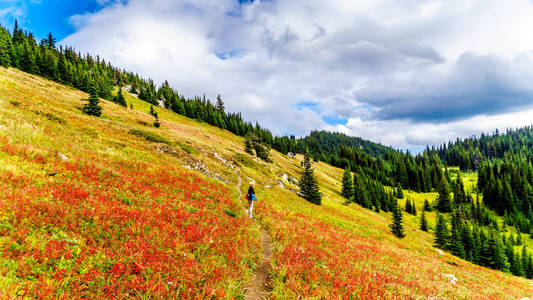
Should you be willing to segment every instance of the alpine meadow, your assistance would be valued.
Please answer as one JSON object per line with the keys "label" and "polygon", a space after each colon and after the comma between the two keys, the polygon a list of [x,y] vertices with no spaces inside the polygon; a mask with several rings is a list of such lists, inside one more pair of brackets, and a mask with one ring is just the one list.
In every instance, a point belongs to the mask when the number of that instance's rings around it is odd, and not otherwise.
{"label": "alpine meadow", "polygon": [[[533,124],[529,108],[533,103],[533,53],[520,54],[509,62],[475,25],[469,29],[486,52],[466,51],[464,27],[484,21],[470,16],[487,14],[503,22],[504,29],[521,31],[508,24],[507,12],[533,12],[533,3],[512,4],[498,15],[498,3],[454,4],[426,1],[407,5],[389,1],[340,3],[314,0],[300,6],[286,0],[262,1],[162,1],[151,6],[143,0],[50,3],[45,0],[0,3],[0,246],[0,299],[533,299]],[[166,40],[195,41],[166,49],[166,42],[152,43],[159,34]],[[177,38],[167,30],[182,21],[191,25]],[[135,17],[139,26],[123,27],[108,20],[126,20]],[[169,71],[179,55],[189,70]],[[57,21],[41,17],[52,4]],[[143,41],[144,26],[151,29],[162,25]],[[41,27],[42,22],[59,30],[58,36]],[[102,21],[110,36],[97,35]],[[514,43],[514,36],[507,42],[520,49],[528,43]],[[206,60],[203,47],[212,52]],[[138,47],[123,46],[134,40]],[[357,16],[357,23],[344,22]],[[122,36],[114,36],[117,26]]]}

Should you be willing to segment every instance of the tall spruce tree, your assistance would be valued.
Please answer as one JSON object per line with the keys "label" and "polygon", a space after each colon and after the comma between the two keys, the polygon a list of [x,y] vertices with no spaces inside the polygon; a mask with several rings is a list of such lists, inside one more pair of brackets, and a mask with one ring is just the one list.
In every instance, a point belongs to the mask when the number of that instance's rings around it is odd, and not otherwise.
{"label": "tall spruce tree", "polygon": [[53,37],[52,33],[48,33],[46,40],[45,38],[46,43],[46,47],[47,46],[51,48],[55,48],[56,42],[56,38]]}
{"label": "tall spruce tree", "polygon": [[449,238],[449,236],[447,224],[445,219],[443,215],[439,214],[438,213],[436,226],[435,230],[435,234],[434,245],[439,248],[444,249],[446,249],[448,244]]}
{"label": "tall spruce tree", "polygon": [[255,139],[256,140],[252,140],[252,143],[257,157],[267,162],[271,162],[270,157],[270,151],[271,149],[269,145],[261,142],[259,140]]}
{"label": "tall spruce tree", "polygon": [[404,197],[403,189],[402,188],[401,184],[400,184],[397,189],[396,192],[396,197],[399,199],[403,199]]}
{"label": "tall spruce tree", "polygon": [[424,209],[424,211],[428,211],[428,212],[432,211],[431,207],[428,200],[427,201],[427,197],[424,201],[423,211]]}
{"label": "tall spruce tree", "polygon": [[509,271],[510,264],[505,253],[503,244],[501,239],[497,233],[493,233],[489,239],[488,244],[490,255],[489,267],[506,272]]}
{"label": "tall spruce tree", "polygon": [[250,135],[248,135],[250,134],[246,135],[244,142],[245,150],[244,148],[245,152],[246,152],[251,155],[254,155],[254,151],[252,143],[252,139]]}
{"label": "tall spruce tree", "polygon": [[460,169],[457,176],[457,177],[455,181],[454,188],[453,190],[454,196],[453,200],[456,205],[459,204],[466,203],[467,198],[465,194],[464,183],[463,184],[463,179]]}
{"label": "tall spruce tree", "polygon": [[96,116],[98,117],[101,116],[101,111],[102,109],[99,104],[99,97],[98,97],[96,84],[93,82],[91,82],[89,90],[89,97],[88,101],[89,101],[83,108],[83,110],[86,114]]}
{"label": "tall spruce tree", "polygon": [[11,59],[10,55],[12,44],[12,40],[7,30],[0,26],[0,66],[7,67],[11,66]]}
{"label": "tall spruce tree", "polygon": [[439,186],[438,187],[437,208],[440,212],[451,212],[452,208],[451,198],[448,183],[445,176],[441,179]]}
{"label": "tall spruce tree", "polygon": [[428,225],[425,213],[425,211],[423,211],[421,217],[420,225],[420,229],[423,231],[428,232]]}
{"label": "tall spruce tree", "polygon": [[393,218],[392,223],[390,226],[392,233],[399,238],[401,238],[405,237],[405,233],[403,225],[403,218],[402,211],[399,205],[396,203],[393,209]]}
{"label": "tall spruce tree", "polygon": [[341,195],[348,200],[352,200],[354,191],[353,192],[353,187],[352,176],[349,167],[347,167],[344,172],[343,178],[342,181],[342,190]]}
{"label": "tall spruce tree", "polygon": [[126,104],[125,98],[122,91],[122,87],[119,86],[118,92],[116,97],[115,100],[116,103],[121,105],[125,107],[127,107],[127,102]]}
{"label": "tall spruce tree", "polygon": [[315,204],[320,205],[322,200],[322,195],[319,190],[318,182],[314,175],[314,171],[312,167],[310,159],[309,152],[306,152],[304,158],[303,169],[301,178],[299,184],[300,188],[299,195],[304,199],[310,202]]}
{"label": "tall spruce tree", "polygon": [[410,214],[412,213],[412,208],[411,204],[412,206],[411,200],[412,199],[408,198],[407,197],[405,207],[405,211]]}
{"label": "tall spruce tree", "polygon": [[462,224],[461,219],[458,212],[454,211],[452,218],[452,222],[450,239],[449,243],[448,248],[452,253],[454,255],[464,259],[466,258],[466,253],[463,244],[463,240],[461,235],[462,231]]}
{"label": "tall spruce tree", "polygon": [[218,95],[216,99],[217,99],[216,102],[216,109],[221,112],[224,112],[225,110],[225,106],[223,100],[222,100],[220,95]]}

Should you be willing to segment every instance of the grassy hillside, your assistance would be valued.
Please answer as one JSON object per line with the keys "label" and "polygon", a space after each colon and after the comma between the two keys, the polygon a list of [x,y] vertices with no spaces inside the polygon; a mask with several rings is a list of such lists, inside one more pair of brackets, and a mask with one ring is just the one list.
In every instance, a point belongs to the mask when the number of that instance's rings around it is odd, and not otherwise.
{"label": "grassy hillside", "polygon": [[[317,298],[337,298],[341,295],[352,295],[356,298],[502,298],[515,299],[533,295],[533,282],[476,266],[447,254],[439,254],[432,246],[432,235],[419,231],[416,217],[406,216],[407,238],[400,240],[389,234],[390,214],[371,212],[354,204],[346,206],[339,194],[342,170],[320,163],[314,164],[324,197],[323,206],[314,206],[297,197],[293,177],[298,179],[301,157],[289,158],[272,150],[273,163],[268,164],[254,159],[242,150],[243,140],[229,132],[156,108],[163,125],[160,129],[153,128],[148,104],[126,94],[126,100],[134,110],[103,101],[103,118],[90,117],[81,113],[84,93],[11,69],[0,69],[0,212],[0,294],[7,296],[52,297],[118,297],[206,298],[244,297],[244,287],[261,258],[259,242],[260,226],[268,228],[274,240],[271,277],[272,298],[312,297]],[[244,180],[243,193],[251,179],[257,181],[257,223],[244,218],[244,200],[237,199],[237,172]],[[407,193],[417,199],[417,208],[421,209],[424,197],[435,196]],[[428,221],[435,223],[433,214]]]}

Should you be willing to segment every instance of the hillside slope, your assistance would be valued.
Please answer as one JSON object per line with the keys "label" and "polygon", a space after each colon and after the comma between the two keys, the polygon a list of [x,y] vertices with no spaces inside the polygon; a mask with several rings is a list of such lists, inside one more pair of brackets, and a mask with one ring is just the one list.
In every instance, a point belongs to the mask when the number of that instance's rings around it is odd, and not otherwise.
{"label": "hillside slope", "polygon": [[[134,109],[128,109],[103,100],[103,118],[90,117],[81,113],[85,93],[12,69],[0,69],[0,185],[3,192],[0,196],[0,291],[1,296],[60,297],[164,297],[201,298],[244,297],[244,288],[261,258],[260,225],[269,230],[274,242],[270,277],[271,295],[275,298],[313,297],[318,298],[338,298],[341,294],[357,298],[502,298],[515,299],[533,295],[533,282],[474,265],[447,254],[439,254],[432,246],[432,236],[416,229],[416,220],[406,216],[407,238],[400,240],[389,234],[390,214],[371,212],[354,204],[345,206],[339,194],[342,170],[320,163],[314,164],[324,197],[323,206],[314,206],[296,196],[293,177],[298,179],[301,157],[289,158],[273,150],[271,164],[255,160],[242,150],[243,140],[227,131],[156,108],[162,123],[161,129],[153,128],[148,104],[127,94],[126,100]],[[257,222],[249,221],[242,212],[243,200],[238,199],[236,167],[244,181],[242,192],[247,188],[246,183],[252,179],[257,182]]]}

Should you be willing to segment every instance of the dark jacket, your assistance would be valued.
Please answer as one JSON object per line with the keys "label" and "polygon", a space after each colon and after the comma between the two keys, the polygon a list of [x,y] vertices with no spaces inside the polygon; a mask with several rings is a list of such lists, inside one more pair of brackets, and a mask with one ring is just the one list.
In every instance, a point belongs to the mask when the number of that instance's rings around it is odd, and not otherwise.
{"label": "dark jacket", "polygon": [[248,190],[247,197],[248,201],[252,201],[252,194],[255,194],[254,188],[251,185]]}

